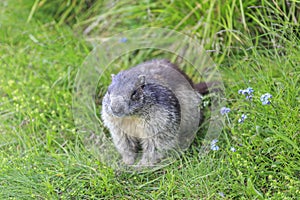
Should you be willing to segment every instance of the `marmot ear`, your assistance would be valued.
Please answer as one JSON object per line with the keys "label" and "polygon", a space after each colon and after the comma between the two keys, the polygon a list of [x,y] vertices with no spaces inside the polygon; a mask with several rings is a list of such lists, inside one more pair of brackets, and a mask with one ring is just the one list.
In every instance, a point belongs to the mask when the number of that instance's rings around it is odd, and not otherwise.
{"label": "marmot ear", "polygon": [[111,79],[113,80],[115,76],[115,74],[111,74]]}
{"label": "marmot ear", "polygon": [[145,75],[139,75],[138,77],[140,84],[145,84]]}

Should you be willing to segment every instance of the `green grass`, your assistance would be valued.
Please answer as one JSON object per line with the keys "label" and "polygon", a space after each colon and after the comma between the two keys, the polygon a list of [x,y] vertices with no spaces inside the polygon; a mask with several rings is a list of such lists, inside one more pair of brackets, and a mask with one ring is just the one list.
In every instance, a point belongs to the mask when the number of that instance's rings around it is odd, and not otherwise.
{"label": "green grass", "polygon": [[[222,199],[221,192],[225,195],[224,199],[297,199],[300,195],[300,131],[300,51],[299,28],[299,1],[284,2],[252,1],[243,2],[235,0],[223,2],[219,1],[172,1],[164,3],[153,1],[137,1],[127,0],[117,2],[114,6],[107,1],[95,1],[71,0],[61,4],[58,0],[49,1],[37,0],[5,0],[0,3],[0,154],[0,199],[131,199]],[[167,167],[154,172],[136,173],[127,173],[115,171],[97,159],[97,155],[88,149],[84,142],[84,136],[77,129],[73,120],[72,105],[72,93],[77,70],[92,49],[92,45],[88,41],[99,38],[105,38],[116,32],[132,28],[151,26],[173,28],[201,40],[215,62],[221,71],[226,91],[226,106],[232,108],[218,142],[220,150],[210,152],[206,155],[198,155],[202,137],[198,137],[184,157]],[[160,52],[138,52],[135,56],[125,55],[114,63],[123,63],[128,67],[156,55],[165,55]],[[251,87],[255,90],[252,102],[247,100],[237,90]],[[273,94],[272,105],[262,105],[259,99],[261,95],[267,92]],[[248,117],[241,125],[237,121],[242,113],[246,113]],[[109,78],[105,78],[103,85],[109,84]],[[230,147],[235,147],[237,152],[230,151]]]}

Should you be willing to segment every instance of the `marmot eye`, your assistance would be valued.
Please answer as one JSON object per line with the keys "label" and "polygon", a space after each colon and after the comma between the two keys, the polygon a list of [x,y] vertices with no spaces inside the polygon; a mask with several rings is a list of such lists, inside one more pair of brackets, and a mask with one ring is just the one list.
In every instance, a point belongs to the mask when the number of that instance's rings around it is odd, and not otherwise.
{"label": "marmot eye", "polygon": [[132,101],[133,100],[136,100],[137,98],[137,90],[134,90],[131,96]]}
{"label": "marmot eye", "polygon": [[143,93],[143,90],[145,86],[144,84],[140,86],[135,90],[133,92],[131,95],[131,99],[134,100],[138,100],[142,93]]}

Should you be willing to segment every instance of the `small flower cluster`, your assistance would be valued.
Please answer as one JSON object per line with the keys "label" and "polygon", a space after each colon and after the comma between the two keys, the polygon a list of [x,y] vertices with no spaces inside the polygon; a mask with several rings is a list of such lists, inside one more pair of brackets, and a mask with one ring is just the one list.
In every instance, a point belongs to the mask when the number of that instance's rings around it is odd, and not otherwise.
{"label": "small flower cluster", "polygon": [[[242,94],[246,96],[246,100],[247,99],[251,100],[253,96],[253,92],[254,92],[253,88],[249,87],[246,89],[241,89],[237,92],[240,94]],[[260,99],[263,105],[266,105],[272,103],[268,100],[273,97],[272,96],[272,95],[268,93],[263,94],[260,98]]]}
{"label": "small flower cluster", "polygon": [[219,145],[218,147],[216,143],[218,142],[218,139],[215,139],[211,141],[211,145],[210,149],[214,151],[218,151],[219,149]]}
{"label": "small flower cluster", "polygon": [[[254,91],[253,88],[249,87],[246,89],[241,89],[237,92],[240,94],[245,95],[246,99],[251,100],[252,100]],[[272,97],[273,96],[269,93],[264,93],[260,98],[262,105],[264,105],[271,104],[270,100]],[[215,140],[212,140],[210,145],[210,149],[214,151],[218,151],[219,150],[219,146],[217,144],[218,140],[217,139],[213,139]],[[222,107],[220,110],[220,114],[222,115],[226,115],[227,118],[230,124],[230,122],[228,117],[228,113],[232,110],[230,108],[226,107]],[[238,119],[238,123],[243,123],[247,118],[247,114],[242,114],[240,118]],[[235,152],[236,152],[236,150],[233,146],[232,148],[231,146],[230,151]]]}
{"label": "small flower cluster", "polygon": [[231,109],[226,107],[222,107],[220,111],[221,115],[223,115],[228,114],[231,110]]}
{"label": "small flower cluster", "polygon": [[[215,140],[212,140],[210,145],[210,149],[214,151],[218,151],[220,149],[218,145],[217,146],[218,139],[213,139]],[[236,150],[233,146],[232,148],[231,146],[230,151],[235,152],[236,152]]]}
{"label": "small flower cluster", "polygon": [[238,121],[239,123],[243,123],[244,121],[247,117],[247,115],[246,114],[242,114],[240,119]]}
{"label": "small flower cluster", "polygon": [[245,95],[246,99],[247,99],[251,100],[253,96],[253,92],[254,92],[253,88],[249,87],[248,88],[243,90],[241,89],[237,92],[240,94],[241,94]]}
{"label": "small flower cluster", "polygon": [[272,95],[268,93],[263,94],[260,98],[260,99],[263,105],[266,105],[271,103],[269,99],[272,98]]}

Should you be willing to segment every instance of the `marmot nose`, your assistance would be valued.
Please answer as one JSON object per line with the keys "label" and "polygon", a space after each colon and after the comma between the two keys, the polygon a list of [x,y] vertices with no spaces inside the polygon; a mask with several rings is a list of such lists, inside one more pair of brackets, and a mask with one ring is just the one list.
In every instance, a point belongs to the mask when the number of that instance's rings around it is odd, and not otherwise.
{"label": "marmot nose", "polygon": [[124,115],[124,106],[113,104],[115,105],[111,105],[111,109],[113,114],[117,116],[121,116]]}
{"label": "marmot nose", "polygon": [[123,98],[121,97],[115,97],[117,98],[112,98],[111,101],[111,105],[110,103],[111,110],[113,114],[120,117],[124,115],[125,111],[125,107]]}

